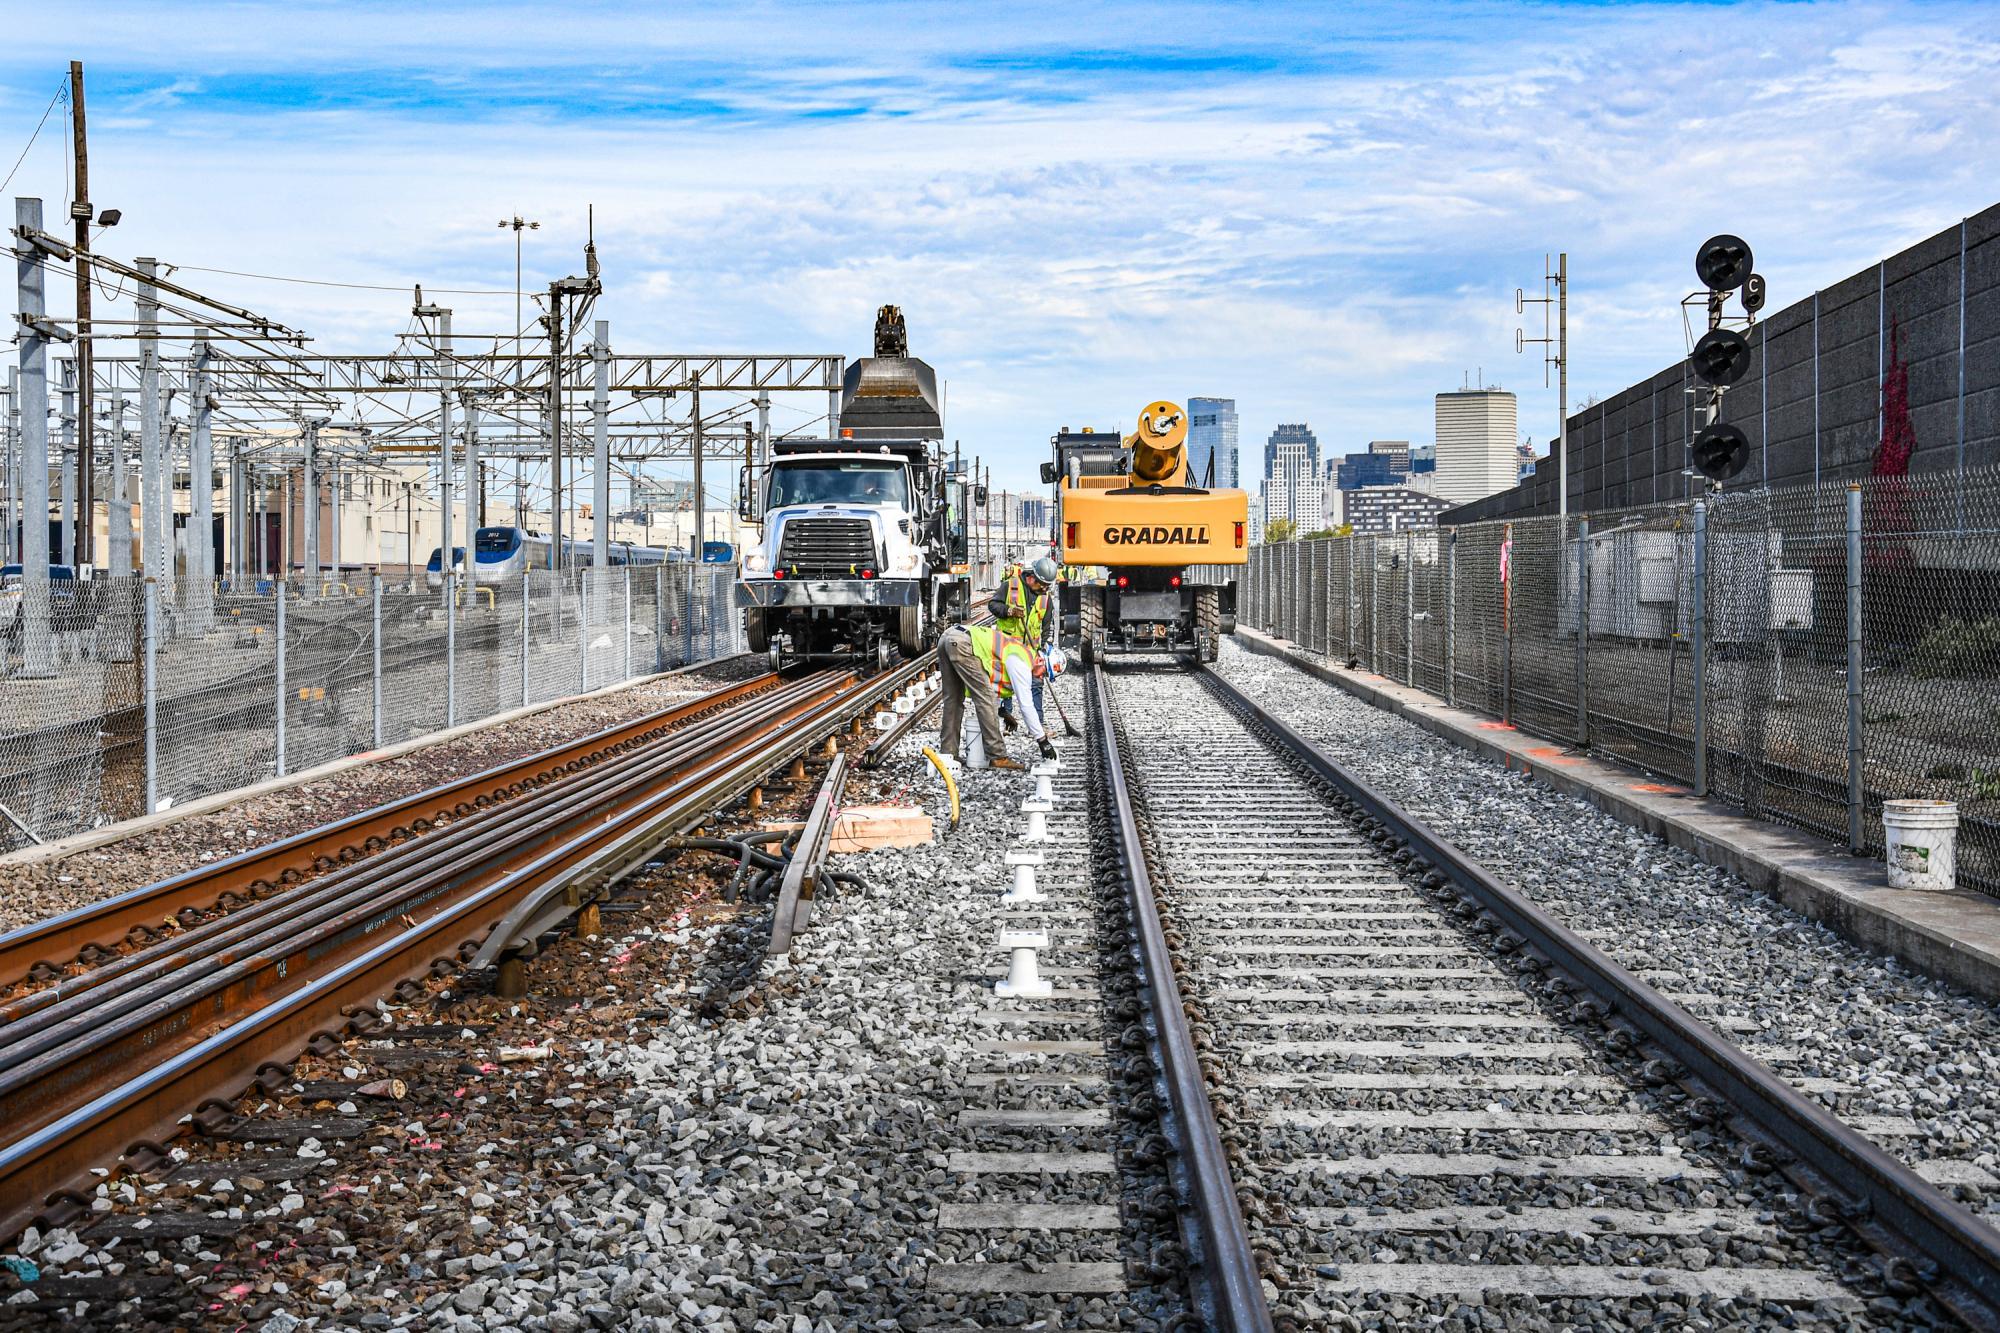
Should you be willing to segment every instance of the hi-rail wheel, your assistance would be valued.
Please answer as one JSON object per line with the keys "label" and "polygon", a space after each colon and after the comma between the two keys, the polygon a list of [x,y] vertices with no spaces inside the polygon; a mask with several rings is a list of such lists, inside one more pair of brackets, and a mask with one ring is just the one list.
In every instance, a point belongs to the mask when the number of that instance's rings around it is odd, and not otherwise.
{"label": "hi-rail wheel", "polygon": [[1103,660],[1105,650],[1103,588],[1096,586],[1082,587],[1079,608],[1079,643],[1084,662],[1093,664]]}
{"label": "hi-rail wheel", "polygon": [[897,645],[905,657],[912,658],[920,656],[926,648],[925,619],[922,605],[912,605],[899,608],[897,638]]}
{"label": "hi-rail wheel", "polygon": [[744,630],[747,649],[753,653],[765,653],[772,650],[772,637],[769,632],[768,614],[762,609],[752,608],[744,615]]}

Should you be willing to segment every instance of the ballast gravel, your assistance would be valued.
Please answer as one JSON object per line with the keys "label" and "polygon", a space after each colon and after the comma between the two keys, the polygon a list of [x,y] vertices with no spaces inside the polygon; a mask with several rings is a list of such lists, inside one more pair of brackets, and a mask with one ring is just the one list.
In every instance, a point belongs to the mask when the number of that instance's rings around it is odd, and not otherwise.
{"label": "ballast gravel", "polygon": [[[0,1330],[61,1320],[73,1327],[217,1326],[283,1333],[306,1329],[736,1330],[775,1333],[970,1327],[1157,1328],[1174,1312],[1166,1287],[1116,1295],[962,1295],[929,1286],[938,1264],[995,1263],[1035,1273],[1066,1262],[1125,1263],[1138,1247],[1124,1232],[942,1230],[938,1211],[948,1203],[1116,1203],[1118,1182],[1070,1174],[979,1175],[953,1169],[954,1152],[1113,1153],[1124,1130],[1104,1128],[967,1129],[957,1117],[972,1101],[967,1074],[996,1067],[980,1045],[1018,1034],[990,1023],[1004,851],[1018,842],[1025,774],[961,773],[962,823],[953,832],[933,770],[909,744],[876,775],[856,775],[847,799],[905,799],[931,811],[940,834],[929,846],[840,856],[835,863],[868,883],[827,889],[788,958],[766,960],[769,906],[717,902],[717,860],[672,855],[643,881],[640,910],[605,914],[605,937],[562,941],[529,966],[530,998],[510,1004],[457,977],[427,983],[428,996],[388,1007],[398,1034],[349,1039],[338,1054],[303,1060],[294,1079],[355,1083],[400,1070],[407,1099],[384,1106],[279,1093],[245,1112],[291,1117],[359,1115],[372,1123],[364,1137],[255,1151],[197,1150],[200,1166],[159,1185],[122,1182],[99,1188],[99,1212],[196,1214],[189,1240],[101,1239],[86,1228],[35,1238],[38,1282],[0,1281]],[[1094,1104],[1088,1090],[1054,1085],[1006,1104],[1065,1110]],[[1018,1073],[1081,1071],[1085,1057],[1068,1054],[997,1056]],[[264,1163],[309,1156],[308,1170],[279,1179]],[[171,1294],[137,1303],[144,1282],[165,1280]],[[1071,966],[1089,954],[1064,943]],[[1036,1039],[1076,1035],[1033,1027]]]}
{"label": "ballast gravel", "polygon": [[[1716,998],[1704,1017],[1747,1019],[1748,1030],[1724,1032],[1740,1044],[1797,1051],[1777,1068],[1789,1078],[1836,1080],[1859,1091],[1819,1098],[1841,1115],[1914,1118],[1916,1134],[1881,1137],[1881,1147],[1908,1160],[1956,1159],[2000,1176],[2000,1008],[1955,992],[1889,958],[1868,952],[1729,875],[1582,802],[1477,756],[1284,663],[1225,642],[1218,672],[1388,797],[1420,816],[1495,873],[1649,981]],[[1953,1185],[1949,1191],[2000,1226],[2000,1191]]]}
{"label": "ballast gravel", "polygon": [[705,668],[652,678],[626,688],[570,701],[510,721],[417,748],[402,755],[263,794],[202,815],[158,825],[108,843],[55,856],[31,849],[0,858],[0,931],[12,930],[228,856],[269,844],[375,806],[567,742],[650,712],[669,707],[763,670],[759,661],[732,657]]}

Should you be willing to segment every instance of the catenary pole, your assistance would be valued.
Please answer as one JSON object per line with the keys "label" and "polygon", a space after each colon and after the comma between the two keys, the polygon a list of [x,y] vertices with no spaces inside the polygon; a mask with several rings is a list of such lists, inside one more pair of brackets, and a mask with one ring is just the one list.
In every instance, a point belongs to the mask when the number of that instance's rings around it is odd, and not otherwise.
{"label": "catenary pole", "polygon": [[[22,675],[32,677],[51,675],[54,667],[50,620],[48,492],[49,472],[47,366],[49,327],[46,321],[45,267],[42,252],[25,239],[16,251],[20,320],[18,339],[18,384],[23,487],[23,532],[22,545],[23,595],[20,610]],[[16,226],[25,237],[42,229],[42,201],[38,198],[16,197]]]}
{"label": "catenary pole", "polygon": [[[76,462],[78,520],[70,555],[73,565],[94,564],[95,433],[92,340],[92,290],[89,260],[81,254],[74,260],[77,343],[75,357],[79,399]],[[71,205],[75,245],[79,253],[88,251],[93,210],[89,202],[88,161],[83,65],[73,60],[69,66],[73,140],[73,201]]]}

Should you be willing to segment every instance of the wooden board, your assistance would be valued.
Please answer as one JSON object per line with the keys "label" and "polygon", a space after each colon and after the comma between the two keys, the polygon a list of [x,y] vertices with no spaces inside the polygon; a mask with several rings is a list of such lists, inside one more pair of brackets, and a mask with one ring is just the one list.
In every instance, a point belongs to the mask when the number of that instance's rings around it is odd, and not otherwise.
{"label": "wooden board", "polygon": [[[929,844],[933,836],[932,817],[919,806],[867,805],[846,808],[838,813],[830,847],[834,853],[849,853],[885,847],[903,847]],[[778,821],[765,824],[769,830],[790,832],[802,827],[799,821]]]}

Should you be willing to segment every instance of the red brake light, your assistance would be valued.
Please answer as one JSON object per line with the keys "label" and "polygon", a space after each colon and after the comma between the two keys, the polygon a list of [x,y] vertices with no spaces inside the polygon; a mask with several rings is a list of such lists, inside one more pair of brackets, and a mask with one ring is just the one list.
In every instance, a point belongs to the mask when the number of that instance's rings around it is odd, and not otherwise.
{"label": "red brake light", "polygon": [[1077,522],[1072,521],[1065,524],[1065,544],[1068,548],[1075,549],[1079,543],[1079,526]]}
{"label": "red brake light", "polygon": [[1180,587],[1182,580],[1180,575],[1177,574],[1170,577],[1170,586],[1176,588]]}
{"label": "red brake light", "polygon": [[1237,548],[1243,548],[1245,544],[1245,524],[1237,521],[1234,525],[1234,543]]}
{"label": "red brake light", "polygon": [[1129,583],[1129,577],[1120,575],[1116,578],[1116,586],[1121,589],[1126,588]]}
{"label": "red brake light", "polygon": [[875,570],[866,568],[860,571],[861,579],[872,579],[875,575]]}
{"label": "red brake light", "polygon": [[783,579],[786,575],[786,571],[781,567],[773,570],[772,577],[776,579]]}

